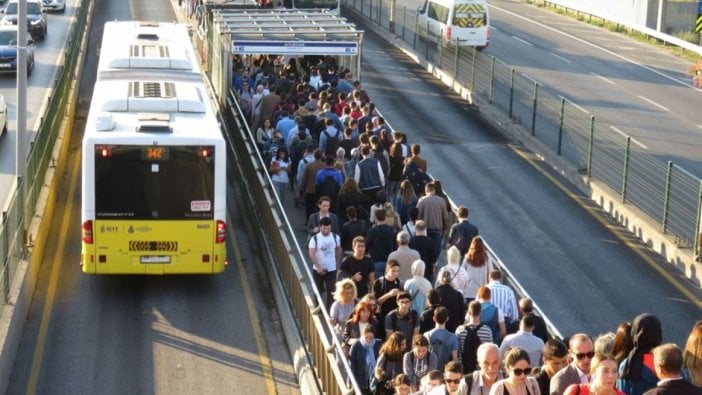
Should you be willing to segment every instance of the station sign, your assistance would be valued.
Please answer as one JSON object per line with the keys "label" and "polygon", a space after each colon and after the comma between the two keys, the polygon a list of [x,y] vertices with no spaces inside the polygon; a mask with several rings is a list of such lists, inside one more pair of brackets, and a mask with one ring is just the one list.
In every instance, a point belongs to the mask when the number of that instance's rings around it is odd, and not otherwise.
{"label": "station sign", "polygon": [[358,43],[354,42],[324,41],[267,41],[249,40],[235,40],[232,44],[232,53],[237,54],[251,54],[249,55],[262,54],[293,55],[341,55],[352,56],[358,54]]}

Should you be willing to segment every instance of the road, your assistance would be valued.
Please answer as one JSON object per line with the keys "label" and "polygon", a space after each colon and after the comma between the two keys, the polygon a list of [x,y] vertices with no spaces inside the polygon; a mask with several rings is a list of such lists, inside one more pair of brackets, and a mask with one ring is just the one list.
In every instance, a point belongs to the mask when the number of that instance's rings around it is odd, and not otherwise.
{"label": "road", "polygon": [[494,28],[488,52],[512,67],[558,92],[597,117],[598,121],[610,124],[619,132],[631,136],[649,152],[658,156],[664,161],[671,160],[702,178],[702,117],[698,110],[701,101],[700,90],[692,87],[691,80],[685,73],[690,64],[665,51],[609,31],[528,5],[516,0],[496,0],[490,2],[492,23]]}
{"label": "road", "polygon": [[[238,202],[244,200],[235,180],[229,180],[228,192],[230,215],[227,246],[230,265],[223,275],[154,277],[128,276],[89,276],[82,274],[78,266],[80,249],[80,191],[79,186],[81,123],[77,122],[70,144],[66,174],[57,177],[60,183],[56,212],[38,285],[30,309],[8,390],[10,394],[28,393],[63,394],[90,393],[113,394],[136,393],[174,394],[181,393],[209,393],[294,394],[300,391],[283,336],[281,324],[262,263],[256,257],[262,255],[250,249],[256,243],[246,238],[249,233]],[[89,47],[96,49],[101,37],[101,27],[106,20],[127,19],[174,21],[176,17],[168,1],[150,2],[133,1],[128,4],[106,0],[97,0]],[[94,79],[97,51],[89,51],[79,100],[78,119],[85,118]]]}
{"label": "road", "polygon": [[[470,206],[472,221],[477,224],[488,242],[564,335],[583,330],[593,335],[614,330],[619,323],[645,311],[655,313],[664,324],[664,339],[683,344],[693,323],[700,317],[700,291],[678,276],[679,288],[663,279],[650,265],[664,265],[659,258],[627,235],[619,226],[607,221],[608,215],[601,212],[583,195],[517,144],[501,137],[499,133],[467,110],[464,102],[401,52],[367,28],[363,54],[364,86],[385,117],[395,129],[408,132],[410,143],[421,143],[423,156],[428,159],[430,173],[440,181],[457,204]],[[683,292],[693,296],[692,302]]]}
{"label": "road", "polygon": [[[66,41],[69,23],[75,12],[74,1],[66,0],[67,8],[65,13],[48,13],[47,18],[48,34],[45,41],[35,41],[35,64],[32,74],[28,79],[27,104],[27,126],[28,132],[25,138],[25,152],[29,155],[29,145],[33,139],[39,125],[38,121],[48,100],[49,89],[53,84],[59,65],[59,57]],[[16,131],[17,109],[17,84],[14,72],[7,74],[0,74],[0,92],[6,99],[8,106],[8,133],[0,138],[0,206],[4,206],[16,177],[16,144],[17,138]],[[5,7],[4,3],[1,7]]]}

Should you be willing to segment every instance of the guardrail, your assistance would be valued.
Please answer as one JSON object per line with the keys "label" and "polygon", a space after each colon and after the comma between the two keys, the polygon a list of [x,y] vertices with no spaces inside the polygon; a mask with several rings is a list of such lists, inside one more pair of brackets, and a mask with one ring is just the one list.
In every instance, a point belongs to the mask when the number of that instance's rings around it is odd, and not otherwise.
{"label": "guardrail", "polygon": [[698,54],[702,56],[702,47],[681,39],[659,31],[650,28],[646,26],[634,23],[612,15],[597,11],[588,6],[589,2],[560,0],[530,0],[535,4],[552,5],[561,7],[567,11],[570,10],[611,22],[624,27],[628,29],[640,32],[647,36],[655,38],[665,43],[669,43],[684,49]]}
{"label": "guardrail", "polygon": [[541,84],[505,65],[493,56],[468,48],[430,44],[418,39],[416,27],[419,19],[416,10],[394,6],[395,0],[342,0],[342,4],[360,16],[395,34],[416,52],[423,53],[456,84],[466,87],[471,98],[478,97],[501,108],[513,120],[524,125],[558,155],[576,166],[582,174],[605,185],[625,203],[631,204],[659,225],[662,233],[674,236],[678,247],[700,249],[700,218],[702,211],[702,179],[672,162],[665,163],[648,153],[629,136],[619,133],[607,123],[598,121],[550,87]]}
{"label": "guardrail", "polygon": [[60,65],[55,80],[42,115],[36,136],[32,142],[27,161],[26,178],[17,182],[13,193],[4,208],[0,228],[0,300],[4,305],[8,301],[10,285],[14,278],[19,262],[25,257],[27,248],[33,241],[28,239],[25,231],[34,215],[47,170],[52,164],[52,152],[58,136],[60,125],[65,115],[69,89],[72,80],[76,77],[74,73],[80,47],[80,40],[87,18],[87,14],[91,0],[80,2],[76,12],[75,22],[71,27],[62,57],[58,62]]}
{"label": "guardrail", "polygon": [[238,165],[245,176],[240,181],[245,185],[244,189],[248,192],[254,208],[255,221],[259,222],[262,231],[260,236],[264,236],[273,258],[273,262],[283,282],[290,306],[297,320],[297,324],[302,334],[315,367],[318,380],[324,393],[337,394],[360,393],[360,389],[355,381],[342,347],[330,323],[324,300],[316,289],[307,259],[307,255],[299,247],[292,226],[276,193],[264,162],[257,149],[254,136],[241,116],[241,111],[232,92],[228,92],[226,113],[230,134],[227,138],[233,151],[237,153]]}

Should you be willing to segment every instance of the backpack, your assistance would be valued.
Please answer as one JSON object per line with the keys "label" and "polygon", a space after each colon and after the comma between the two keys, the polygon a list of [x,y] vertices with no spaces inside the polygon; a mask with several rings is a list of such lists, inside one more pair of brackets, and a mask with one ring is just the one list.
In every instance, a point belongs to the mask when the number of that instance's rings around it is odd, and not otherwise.
{"label": "backpack", "polygon": [[[491,304],[482,304],[482,311],[481,315],[480,322],[485,324],[491,328],[493,336],[493,341],[495,344],[499,344],[500,337],[499,326],[499,316],[498,312],[497,307]],[[489,313],[492,312],[492,315]]]}
{"label": "backpack", "polygon": [[451,246],[456,246],[463,256],[463,254],[467,253],[470,245],[468,244],[472,241],[468,240],[467,239],[466,233],[465,229],[460,225],[463,223],[455,224],[455,227],[448,242]]}
{"label": "backpack", "polygon": [[340,131],[337,130],[336,134],[332,137],[325,129],[322,133],[326,136],[325,155],[330,156],[336,156],[336,151],[339,145],[340,141]]}
{"label": "backpack", "polygon": [[448,340],[451,333],[447,331],[442,339],[436,339],[430,340],[429,351],[433,353],[437,356],[437,370],[442,371],[444,370],[444,366],[451,360],[451,357],[449,351],[446,346]]}
{"label": "backpack", "polygon": [[354,155],[352,154],[350,159],[346,161],[344,166],[345,174],[347,178],[353,178],[355,173],[355,168],[359,161],[360,150],[356,150],[356,154]]}
{"label": "backpack", "polygon": [[402,180],[406,179],[410,181],[417,196],[422,196],[424,193],[424,188],[426,184],[431,180],[429,176],[424,172],[413,162],[409,162],[404,168],[402,176]]}
{"label": "backpack", "polygon": [[334,174],[327,174],[320,184],[317,185],[316,188],[317,197],[319,198],[323,196],[326,196],[330,198],[332,202],[332,205],[335,205],[336,199],[337,199],[340,188],[335,179]]}
{"label": "backpack", "polygon": [[[335,247],[339,247],[340,239],[339,241],[339,236],[336,236],[338,235],[332,233],[335,244]],[[317,248],[318,242],[317,238],[317,234],[316,233],[313,237],[315,246],[315,250]]]}
{"label": "backpack", "polygon": [[481,327],[486,325],[482,323],[476,326],[468,325],[464,327],[466,331],[466,336],[463,345],[461,356],[460,356],[464,374],[470,374],[478,368],[477,357],[477,350],[481,343],[478,333]]}

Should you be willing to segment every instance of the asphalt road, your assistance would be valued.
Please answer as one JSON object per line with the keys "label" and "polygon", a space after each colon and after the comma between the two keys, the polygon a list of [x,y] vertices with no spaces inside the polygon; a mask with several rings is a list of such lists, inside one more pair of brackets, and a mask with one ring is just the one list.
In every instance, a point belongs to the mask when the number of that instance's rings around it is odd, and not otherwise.
{"label": "asphalt road", "polygon": [[[39,125],[38,121],[48,100],[49,88],[53,86],[58,67],[58,60],[67,38],[69,22],[75,13],[74,1],[66,0],[67,8],[65,13],[47,13],[48,29],[47,38],[43,41],[35,40],[35,64],[32,74],[28,79],[27,104],[27,125],[28,133],[24,136],[25,152],[29,155],[29,144],[33,140]],[[8,107],[8,133],[0,138],[0,206],[4,205],[9,196],[10,189],[16,178],[16,155],[17,85],[15,72],[14,73],[0,74],[0,93],[5,97]],[[0,7],[5,8],[4,3]]]}
{"label": "asphalt road", "polygon": [[687,292],[691,292],[697,304],[690,300],[675,286],[664,280],[650,265],[663,263],[643,246],[628,237],[619,226],[608,222],[606,214],[590,215],[590,211],[598,212],[583,195],[514,143],[506,139],[470,112],[464,102],[384,39],[366,29],[363,58],[363,82],[372,99],[394,128],[408,133],[410,143],[421,143],[423,156],[428,159],[430,173],[439,180],[456,203],[469,205],[472,219],[495,251],[564,335],[585,331],[594,335],[614,330],[620,322],[632,319],[641,312],[655,313],[664,324],[664,339],[682,344],[694,322],[700,317],[700,291],[683,279],[676,277]]}
{"label": "asphalt road", "polygon": [[523,73],[565,96],[597,118],[598,122],[605,122],[615,127],[617,132],[631,136],[648,152],[658,156],[664,161],[671,160],[700,177],[702,173],[702,117],[698,110],[701,101],[700,90],[693,87],[686,73],[689,63],[661,50],[618,34],[602,29],[513,0],[490,1],[492,22],[495,27],[488,52]]}
{"label": "asphalt road", "polygon": [[96,49],[101,37],[101,26],[108,20],[120,19],[159,20],[171,21],[176,19],[169,2],[120,2],[97,0],[93,29],[90,35],[89,53],[80,94],[78,118],[70,146],[66,174],[57,176],[60,186],[52,233],[12,374],[8,393],[73,394],[152,394],[209,393],[291,394],[300,392],[268,281],[254,248],[238,202],[244,200],[233,179],[228,190],[230,215],[227,246],[230,265],[223,275],[211,276],[180,276],[158,277],[126,276],[89,276],[82,274],[78,266],[80,248],[80,183],[80,142],[82,138],[82,120],[86,117],[96,65]]}

